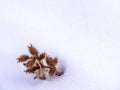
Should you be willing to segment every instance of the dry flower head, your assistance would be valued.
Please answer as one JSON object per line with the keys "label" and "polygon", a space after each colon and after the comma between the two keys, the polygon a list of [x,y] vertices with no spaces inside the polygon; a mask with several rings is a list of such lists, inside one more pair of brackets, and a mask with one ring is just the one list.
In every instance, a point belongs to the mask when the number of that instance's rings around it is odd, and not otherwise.
{"label": "dry flower head", "polygon": [[[40,54],[39,53],[37,49],[36,49],[31,43],[29,47],[28,45],[28,49],[31,55],[31,56],[25,54],[21,55],[18,59],[17,57],[18,62],[23,62],[23,64],[26,68],[25,72],[27,73],[31,73],[35,74],[35,75],[34,79],[38,78],[43,80],[46,79],[47,79],[46,74],[48,73],[51,78],[52,76],[56,75],[60,76],[64,73],[63,72],[57,69],[56,64],[58,63],[58,59],[56,58],[57,57],[53,58],[49,56],[44,52]],[[47,64],[47,65],[42,61],[45,60]]]}

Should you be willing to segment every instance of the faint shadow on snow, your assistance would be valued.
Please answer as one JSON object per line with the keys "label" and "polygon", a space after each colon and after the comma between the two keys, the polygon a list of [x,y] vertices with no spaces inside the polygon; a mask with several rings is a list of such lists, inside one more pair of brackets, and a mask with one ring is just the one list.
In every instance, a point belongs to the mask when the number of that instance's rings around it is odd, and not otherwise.
{"label": "faint shadow on snow", "polygon": [[57,68],[63,72],[63,74],[64,74],[66,70],[66,65],[64,60],[59,60],[59,62],[57,66],[59,67]]}

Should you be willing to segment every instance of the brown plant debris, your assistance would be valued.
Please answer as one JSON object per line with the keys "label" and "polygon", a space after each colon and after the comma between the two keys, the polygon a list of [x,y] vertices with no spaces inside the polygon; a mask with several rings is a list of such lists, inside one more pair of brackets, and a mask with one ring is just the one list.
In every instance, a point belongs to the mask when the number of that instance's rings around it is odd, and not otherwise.
{"label": "brown plant debris", "polygon": [[17,57],[18,62],[24,62],[23,64],[26,68],[27,69],[23,72],[30,73],[36,74],[35,75],[34,79],[38,78],[42,80],[43,80],[47,79],[46,74],[48,73],[49,76],[52,77],[55,75],[60,76],[64,73],[63,72],[59,70],[58,70],[56,66],[58,62],[58,58],[54,57],[56,58],[53,58],[49,56],[44,52],[39,54],[38,50],[31,44],[28,46],[29,53],[30,51],[31,56],[25,55],[27,54],[21,55],[18,59]]}
{"label": "brown plant debris", "polygon": [[28,55],[21,55],[18,59],[17,57],[18,62],[22,62],[26,61],[29,57]]}

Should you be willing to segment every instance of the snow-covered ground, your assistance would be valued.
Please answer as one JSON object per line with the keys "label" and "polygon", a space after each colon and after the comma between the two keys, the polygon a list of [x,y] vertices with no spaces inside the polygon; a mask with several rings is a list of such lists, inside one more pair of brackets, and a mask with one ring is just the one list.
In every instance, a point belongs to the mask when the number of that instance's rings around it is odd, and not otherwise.
{"label": "snow-covered ground", "polygon": [[[0,67],[0,90],[120,90],[120,0],[0,0],[0,60],[1,62]],[[35,46],[36,46],[39,51],[42,52],[46,51],[49,55],[56,56],[59,58],[59,62],[58,67],[62,70],[64,70],[64,74],[60,77],[56,77],[45,80],[34,80],[33,78],[34,76],[23,72],[25,69],[23,65],[18,63],[16,59],[20,55],[24,53],[28,53],[27,44],[28,46],[30,42]]]}

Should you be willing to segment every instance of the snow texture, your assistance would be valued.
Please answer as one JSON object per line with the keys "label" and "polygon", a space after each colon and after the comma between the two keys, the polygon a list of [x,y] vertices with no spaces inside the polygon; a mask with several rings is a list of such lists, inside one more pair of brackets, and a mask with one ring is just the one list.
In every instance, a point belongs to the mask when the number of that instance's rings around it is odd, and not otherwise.
{"label": "snow texture", "polygon": [[[0,90],[120,90],[120,0],[0,0],[0,59],[1,63],[0,68]],[[54,57],[57,56],[59,60],[58,68],[64,71],[64,75],[60,76],[61,77],[56,76],[53,78],[49,78],[46,80],[33,79],[34,75],[26,74],[24,73],[25,67],[21,64],[17,62],[16,58],[20,55],[25,53],[29,54],[27,47],[29,43],[33,44],[41,52],[45,52]]]}

